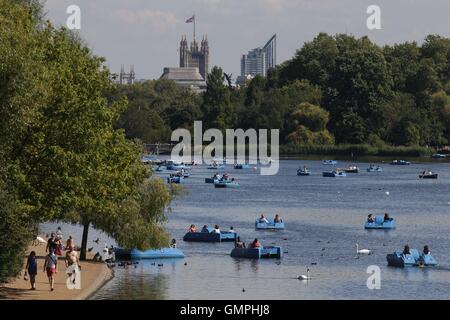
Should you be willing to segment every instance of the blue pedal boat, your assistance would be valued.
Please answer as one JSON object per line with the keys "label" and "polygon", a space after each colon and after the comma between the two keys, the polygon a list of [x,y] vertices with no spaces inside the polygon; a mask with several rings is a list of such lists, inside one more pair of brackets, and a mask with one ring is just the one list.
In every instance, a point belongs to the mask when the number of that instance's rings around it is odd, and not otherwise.
{"label": "blue pedal boat", "polygon": [[170,164],[166,166],[166,169],[170,171],[177,171],[182,169],[186,169],[187,167],[186,165],[182,164]]}
{"label": "blue pedal boat", "polygon": [[172,183],[176,184],[180,184],[184,183],[184,177],[179,176],[175,176],[173,177],[169,177],[168,176],[167,181],[170,185]]}
{"label": "blue pedal boat", "polygon": [[396,227],[396,222],[394,219],[387,221],[385,221],[383,216],[376,216],[374,220],[374,222],[370,222],[366,221],[364,225],[364,228],[367,229],[395,229]]}
{"label": "blue pedal boat", "polygon": [[276,223],[272,221],[272,222],[265,223],[267,222],[261,222],[258,220],[256,220],[255,223],[255,229],[261,229],[259,230],[266,229],[284,229],[285,227],[285,226],[284,222],[280,222]]}
{"label": "blue pedal boat", "polygon": [[438,264],[436,260],[430,254],[424,255],[426,254],[419,254],[418,249],[410,249],[410,254],[404,254],[400,251],[397,251],[392,254],[389,254],[385,257],[387,258],[388,266],[391,266],[400,268],[416,266],[437,266]]}
{"label": "blue pedal boat", "polygon": [[115,258],[118,259],[128,260],[145,259],[180,258],[184,258],[184,255],[182,251],[176,248],[166,248],[146,250],[128,249],[118,248],[114,249]]}
{"label": "blue pedal boat", "polygon": [[338,161],[334,160],[323,160],[322,163],[324,165],[337,165],[338,163]]}
{"label": "blue pedal boat", "polygon": [[207,168],[210,170],[214,170],[223,169],[225,168],[225,165],[223,164],[216,164],[214,165],[215,164],[211,165]]}
{"label": "blue pedal boat", "polygon": [[383,171],[382,167],[378,166],[371,165],[365,170],[368,172],[381,172]]}
{"label": "blue pedal boat", "polygon": [[221,233],[214,233],[210,231],[214,230],[212,228],[208,228],[209,232],[187,232],[183,238],[184,241],[189,242],[233,242],[237,239],[238,234],[234,232],[227,232],[221,231]]}
{"label": "blue pedal boat", "polygon": [[240,186],[237,182],[230,180],[215,180],[214,183],[215,188],[239,188]]}
{"label": "blue pedal boat", "polygon": [[348,175],[345,172],[341,171],[331,171],[329,172],[323,172],[323,177],[345,177]]}
{"label": "blue pedal boat", "polygon": [[231,253],[231,257],[238,258],[258,259],[265,258],[274,258],[281,259],[282,255],[282,248],[278,246],[265,246],[267,247],[251,248],[234,248]]}
{"label": "blue pedal boat", "polygon": [[184,178],[189,178],[191,176],[191,172],[186,170],[182,173],[182,174]]}
{"label": "blue pedal boat", "polygon": [[297,170],[297,175],[300,176],[307,176],[311,175],[311,171],[309,169],[305,168],[301,169],[301,168]]}
{"label": "blue pedal boat", "polygon": [[205,178],[205,183],[213,184],[214,182],[219,180],[224,177],[221,175],[216,175],[210,178]]}
{"label": "blue pedal boat", "polygon": [[234,167],[234,169],[242,170],[243,169],[250,169],[250,165],[248,164],[236,164]]}
{"label": "blue pedal boat", "polygon": [[403,160],[394,160],[389,164],[394,165],[410,165],[411,163],[411,162]]}

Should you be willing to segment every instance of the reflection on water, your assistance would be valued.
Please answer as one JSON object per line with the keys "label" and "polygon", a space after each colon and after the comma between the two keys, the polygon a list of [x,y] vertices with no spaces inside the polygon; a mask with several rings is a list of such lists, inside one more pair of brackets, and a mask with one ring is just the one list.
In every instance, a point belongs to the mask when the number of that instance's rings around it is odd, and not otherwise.
{"label": "reflection on water", "polygon": [[[448,299],[450,292],[450,166],[449,162],[415,163],[409,166],[392,166],[381,163],[383,173],[366,173],[367,163],[355,163],[362,169],[359,174],[349,174],[347,178],[322,178],[321,172],[333,168],[312,160],[287,160],[281,162],[280,171],[276,176],[261,176],[252,170],[234,170],[231,166],[226,170],[240,182],[241,189],[215,189],[212,185],[204,183],[204,178],[214,174],[203,166],[195,167],[185,185],[190,194],[173,202],[168,228],[186,257],[174,263],[164,262],[164,266],[159,268],[148,261],[140,262],[136,269],[115,268],[116,277],[97,293],[94,299],[349,299]],[[191,223],[201,226],[219,224],[222,230],[232,226],[247,244],[256,237],[265,245],[282,245],[284,253],[282,259],[247,260],[230,258],[233,243],[184,243],[182,237]],[[428,244],[440,265],[437,269],[420,268],[400,269],[387,267],[386,254],[402,248],[406,243],[420,250]],[[397,229],[392,231],[363,230],[363,224],[368,213],[380,213],[385,211],[397,219]],[[270,217],[279,212],[286,224],[286,230],[274,232],[254,230],[254,219],[262,213]],[[381,270],[381,290],[368,290],[366,285],[368,265],[378,265]],[[418,173],[425,169],[439,172],[439,180],[418,180]],[[301,165],[307,165],[314,173],[309,177],[298,177],[295,170]],[[372,255],[357,257],[355,243],[374,251]],[[305,273],[310,267],[312,280],[307,282],[297,280],[298,276]],[[337,167],[346,167],[350,162],[342,162]],[[168,174],[157,174],[163,178]]]}
{"label": "reflection on water", "polygon": [[[114,292],[114,297],[104,296],[109,299],[134,300],[143,299],[162,300],[168,298],[166,292],[169,285],[169,280],[174,274],[176,270],[176,265],[183,260],[178,259],[176,260],[142,260],[136,265],[124,267],[116,267],[114,280],[108,283],[103,290]],[[101,293],[97,294],[96,299],[102,299],[103,297]]]}

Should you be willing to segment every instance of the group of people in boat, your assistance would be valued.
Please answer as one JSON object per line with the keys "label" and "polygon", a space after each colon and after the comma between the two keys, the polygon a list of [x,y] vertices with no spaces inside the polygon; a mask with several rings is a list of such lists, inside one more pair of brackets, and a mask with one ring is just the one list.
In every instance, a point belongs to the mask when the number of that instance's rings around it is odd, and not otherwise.
{"label": "group of people in boat", "polygon": [[424,171],[421,173],[421,176],[427,176],[435,174],[430,170],[429,169]]}
{"label": "group of people in boat", "polygon": [[225,174],[221,175],[218,173],[217,172],[214,176],[214,179],[222,182],[225,181],[230,181],[234,182],[235,180],[235,178],[231,178],[230,180],[228,173],[223,173]]}
{"label": "group of people in boat", "polygon": [[[425,245],[423,249],[423,255],[430,255],[431,253],[430,249],[428,245]],[[401,252],[405,255],[410,254],[410,249],[409,245],[405,245],[404,248],[403,252]]]}
{"label": "group of people in boat", "polygon": [[[221,233],[219,225],[216,224],[211,232],[209,231],[209,227],[206,225],[203,226],[200,232],[213,233]],[[189,228],[189,232],[192,233],[198,232],[196,226],[193,224],[191,224]],[[228,232],[231,233],[235,233],[233,226],[231,226]]]}
{"label": "group of people in boat", "polygon": [[185,169],[181,169],[175,173],[170,174],[170,178],[179,177],[184,177],[189,171]]}
{"label": "group of people in boat", "polygon": [[[246,248],[246,244],[239,238],[241,237],[237,237],[235,243],[235,248]],[[257,248],[262,247],[258,239],[256,237],[251,243],[249,246],[249,248]]]}
{"label": "group of people in boat", "polygon": [[[260,218],[258,220],[259,223],[269,223],[269,221],[265,216],[264,214],[261,214]],[[279,214],[275,214],[275,218],[274,216],[273,221],[275,223],[279,223],[283,222]]]}
{"label": "group of people in boat", "polygon": [[[388,213],[384,213],[384,222],[388,222],[394,220],[394,219],[390,217]],[[367,220],[367,222],[372,223],[376,222],[375,221],[375,216],[374,218],[373,214],[369,214]]]}

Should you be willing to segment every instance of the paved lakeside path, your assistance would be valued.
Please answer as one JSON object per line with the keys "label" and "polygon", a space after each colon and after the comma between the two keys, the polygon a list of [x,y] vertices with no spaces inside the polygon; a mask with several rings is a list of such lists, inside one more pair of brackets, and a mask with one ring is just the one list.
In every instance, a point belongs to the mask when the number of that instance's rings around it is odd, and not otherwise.
{"label": "paved lakeside path", "polygon": [[[67,278],[64,257],[59,257],[58,262],[58,272],[55,279],[54,292],[50,291],[50,287],[46,273],[43,272],[43,268],[45,259],[45,244],[37,246],[28,246],[27,254],[34,250],[38,259],[38,273],[36,277],[36,290],[30,290],[31,286],[29,281],[24,281],[24,269],[17,278],[6,284],[0,286],[0,299],[15,300],[83,300],[87,299],[107,282],[112,278],[112,271],[107,267],[105,263],[89,261],[81,261],[81,289],[77,290],[71,290],[67,288],[66,282]],[[27,257],[25,257],[23,267],[25,268]],[[88,260],[92,259],[93,255],[89,255]]]}

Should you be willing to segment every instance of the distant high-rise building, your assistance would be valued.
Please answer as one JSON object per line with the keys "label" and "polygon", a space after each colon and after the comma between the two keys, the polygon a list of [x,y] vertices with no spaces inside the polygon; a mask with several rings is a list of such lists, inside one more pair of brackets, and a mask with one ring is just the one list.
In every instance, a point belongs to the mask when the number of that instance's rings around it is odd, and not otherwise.
{"label": "distant high-rise building", "polygon": [[180,68],[198,68],[199,72],[205,81],[207,79],[207,75],[209,72],[209,45],[208,40],[205,35],[202,40],[199,48],[198,44],[195,38],[191,43],[189,49],[186,37],[185,35],[180,42],[180,65],[179,63]]}
{"label": "distant high-rise building", "polygon": [[126,73],[124,69],[124,66],[122,66],[121,69],[121,71],[119,75],[118,83],[122,85],[130,85],[134,84],[136,77],[134,69],[134,66],[131,66],[130,71],[129,73]]}
{"label": "distant high-rise building", "polygon": [[270,39],[264,46],[251,50],[246,54],[242,56],[241,61],[241,79],[242,79],[249,75],[254,76],[258,75],[265,76],[267,75],[268,70],[276,67],[276,33]]}

